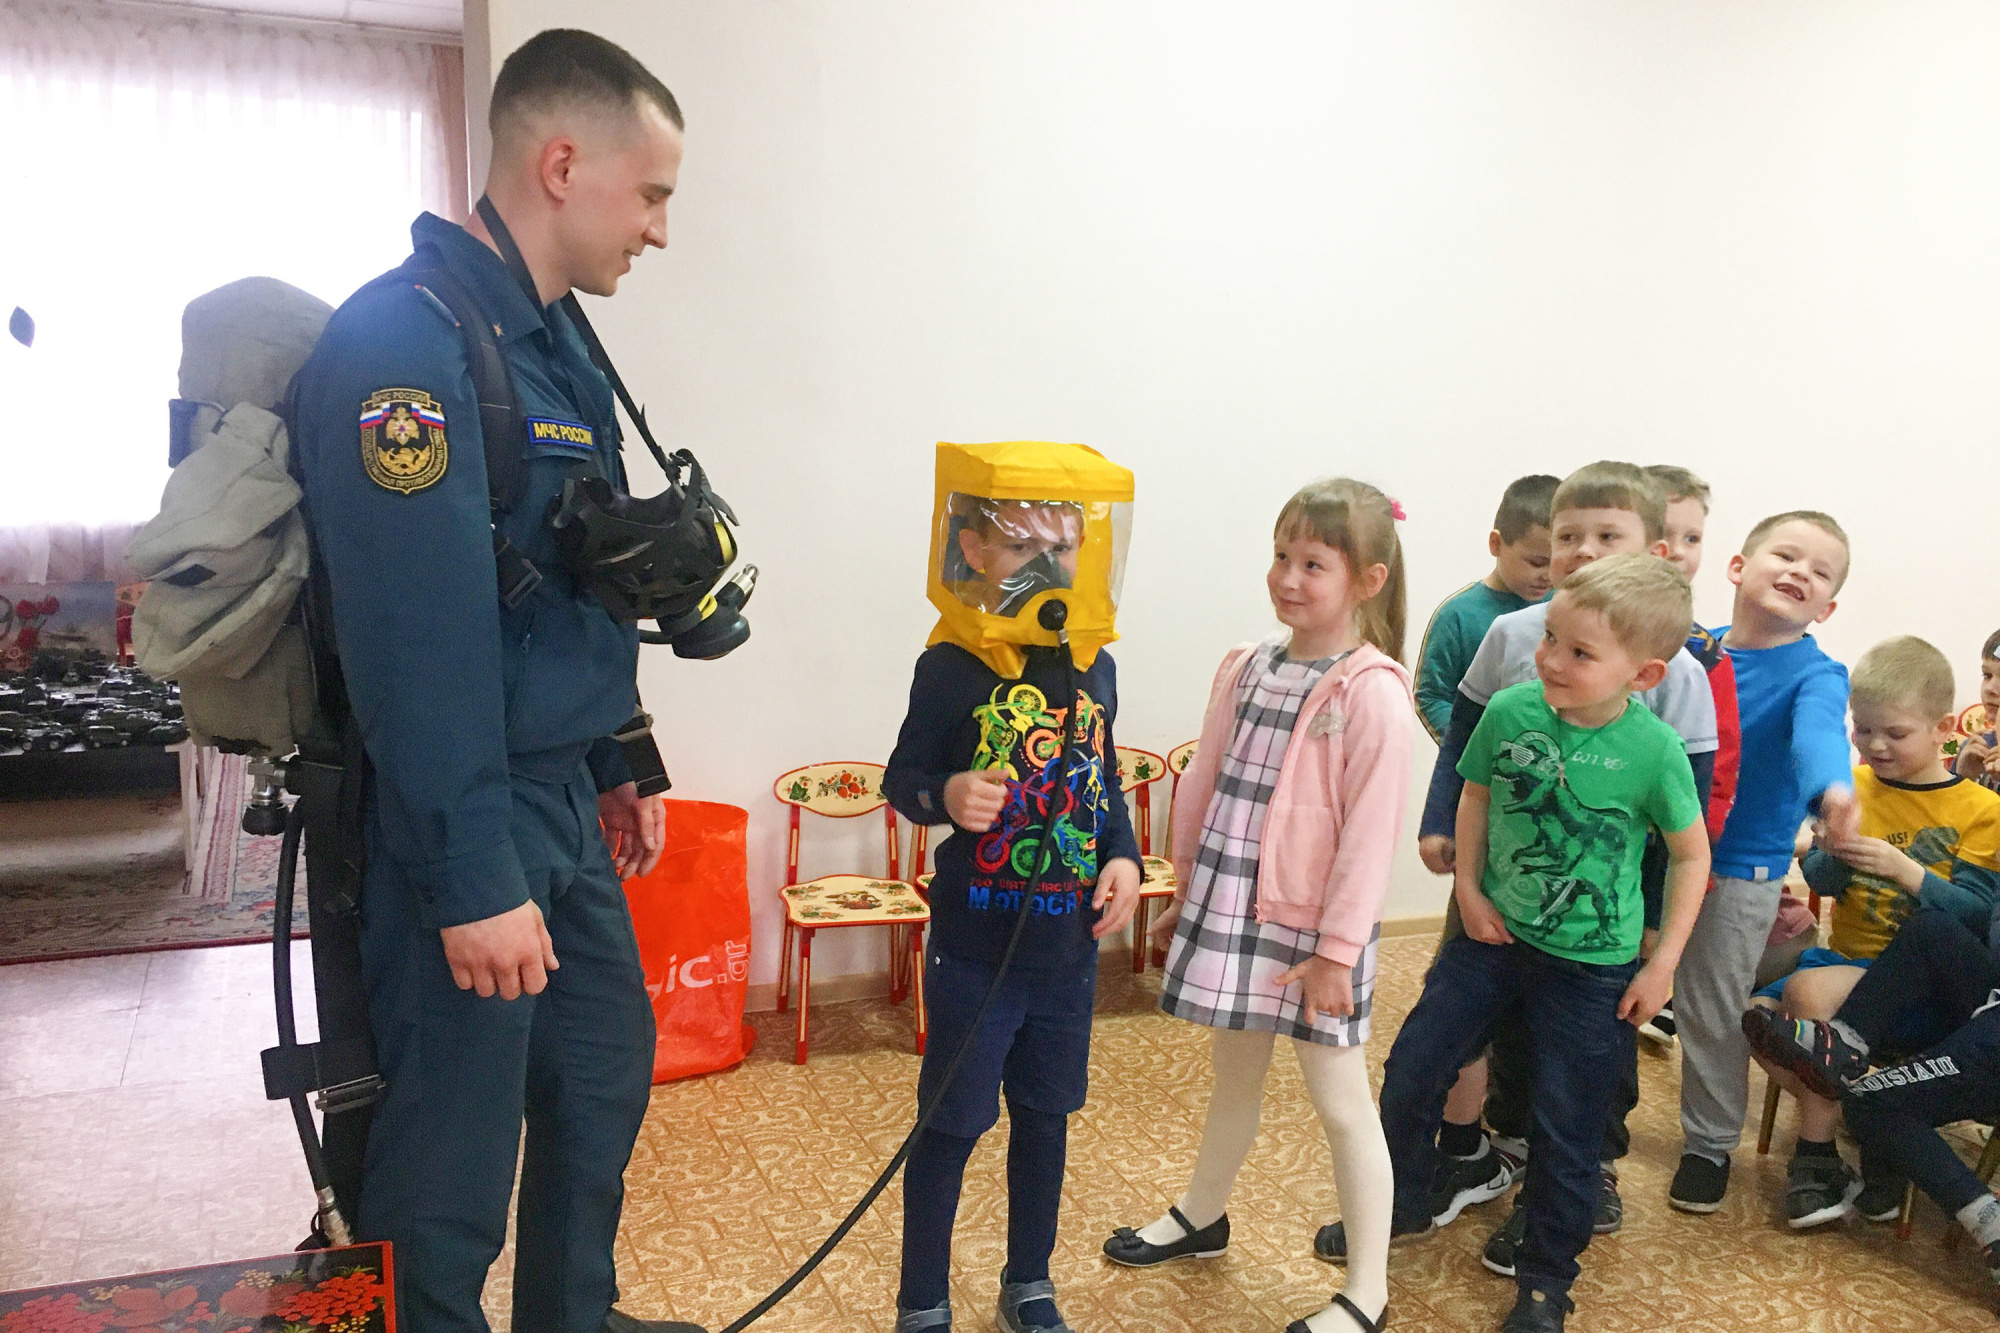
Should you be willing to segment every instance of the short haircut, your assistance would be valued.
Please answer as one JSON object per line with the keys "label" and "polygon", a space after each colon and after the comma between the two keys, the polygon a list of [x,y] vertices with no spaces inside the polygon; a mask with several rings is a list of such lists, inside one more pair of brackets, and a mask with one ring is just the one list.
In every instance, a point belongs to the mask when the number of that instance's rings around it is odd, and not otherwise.
{"label": "short haircut", "polygon": [[1953,713],[1956,693],[1952,669],[1946,656],[1930,643],[1913,636],[1902,636],[1882,642],[1865,652],[1853,668],[1850,679],[1851,705],[1910,709],[1929,719],[1937,719]]}
{"label": "short haircut", "polygon": [[1692,586],[1673,564],[1647,553],[1626,553],[1598,559],[1567,577],[1557,590],[1576,608],[1601,612],[1620,645],[1640,659],[1670,661],[1684,647],[1693,626]]}
{"label": "short haircut", "polygon": [[1788,522],[1804,522],[1819,528],[1839,542],[1843,553],[1843,565],[1838,578],[1833,582],[1836,593],[1843,586],[1851,563],[1851,546],[1847,535],[1839,523],[1829,515],[1819,511],[1793,510],[1770,516],[1757,523],[1745,538],[1740,553],[1746,557],[1755,554],[1761,543],[1778,527]]}
{"label": "short haircut", "polygon": [[1551,519],[1560,512],[1583,509],[1618,509],[1632,512],[1640,516],[1648,544],[1664,540],[1666,499],[1658,482],[1636,464],[1612,461],[1600,461],[1582,467],[1565,478],[1555,492],[1551,502]]}
{"label": "short haircut", "polygon": [[1518,478],[1507,486],[1495,515],[1494,527],[1499,533],[1502,542],[1510,545],[1519,541],[1536,527],[1546,528],[1550,525],[1551,503],[1560,481],[1552,475],[1538,474]]}
{"label": "short haircut", "polygon": [[2000,630],[1997,630],[1986,639],[1981,653],[1982,659],[2000,659]]}
{"label": "short haircut", "polygon": [[636,113],[639,100],[650,101],[678,129],[685,129],[684,117],[673,94],[627,50],[595,34],[577,29],[548,29],[529,39],[506,58],[495,80],[489,104],[489,128],[496,144],[506,140],[535,116],[559,110],[579,109],[613,116]]}
{"label": "short haircut", "polygon": [[1709,510],[1711,494],[1709,485],[1689,469],[1670,464],[1654,464],[1643,469],[1661,488],[1668,504],[1685,499],[1693,499],[1701,505],[1705,513]]}

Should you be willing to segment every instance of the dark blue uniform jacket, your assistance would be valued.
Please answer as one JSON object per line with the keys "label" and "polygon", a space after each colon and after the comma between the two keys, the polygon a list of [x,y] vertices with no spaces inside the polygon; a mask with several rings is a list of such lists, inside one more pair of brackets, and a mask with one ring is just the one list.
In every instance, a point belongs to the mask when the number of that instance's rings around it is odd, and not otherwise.
{"label": "dark blue uniform jacket", "polygon": [[[375,771],[376,855],[392,857],[418,889],[426,922],[441,927],[490,917],[528,901],[527,883],[509,832],[510,776],[560,783],[578,776],[587,757],[601,790],[625,778],[610,736],[636,709],[636,627],[617,623],[564,573],[545,514],[566,478],[599,470],[623,489],[612,393],[559,306],[536,309],[496,254],[457,225],[426,213],[413,223],[413,259],[359,290],[335,313],[298,383],[296,434],[309,517],[331,584],[338,649],[352,705]],[[545,576],[539,588],[511,612],[498,603],[484,442],[462,336],[442,302],[414,276],[425,265],[447,267],[496,325],[522,416],[531,424],[524,495],[501,525],[506,536]]]}

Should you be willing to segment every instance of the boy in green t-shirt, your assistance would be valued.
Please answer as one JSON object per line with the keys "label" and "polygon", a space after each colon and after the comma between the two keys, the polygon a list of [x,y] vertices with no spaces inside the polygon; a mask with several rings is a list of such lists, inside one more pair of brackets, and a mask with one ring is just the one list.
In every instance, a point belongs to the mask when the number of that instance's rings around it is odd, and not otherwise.
{"label": "boy in green t-shirt", "polygon": [[[1536,1116],[1523,1195],[1526,1233],[1513,1262],[1519,1295],[1504,1333],[1560,1333],[1581,1253],[1590,1241],[1599,1179],[1598,1154],[1614,1081],[1603,1074],[1619,1047],[1617,1023],[1644,1023],[1671,993],[1673,973],[1701,905],[1709,847],[1692,772],[1680,735],[1630,696],[1658,686],[1691,627],[1692,597],[1686,580],[1666,561],[1645,554],[1602,558],[1571,575],[1556,592],[1535,658],[1537,677],[1494,694],[1459,763],[1466,784],[1458,807],[1455,894],[1466,934],[1445,942],[1388,1057],[1380,1109],[1395,1168],[1397,1232],[1429,1230],[1439,1158],[1435,1141],[1447,1093],[1461,1067],[1488,1042],[1494,1021],[1518,1004],[1530,1028]],[[1669,910],[1657,950],[1642,968],[1638,956],[1644,924],[1640,877],[1647,832],[1660,828],[1669,852]]]}
{"label": "boy in green t-shirt", "polygon": [[1459,590],[1438,606],[1427,625],[1420,650],[1415,693],[1420,717],[1434,741],[1447,729],[1459,685],[1492,623],[1496,618],[1541,601],[1551,587],[1551,504],[1560,479],[1546,474],[1518,478],[1505,489],[1487,541],[1495,565],[1485,577]]}

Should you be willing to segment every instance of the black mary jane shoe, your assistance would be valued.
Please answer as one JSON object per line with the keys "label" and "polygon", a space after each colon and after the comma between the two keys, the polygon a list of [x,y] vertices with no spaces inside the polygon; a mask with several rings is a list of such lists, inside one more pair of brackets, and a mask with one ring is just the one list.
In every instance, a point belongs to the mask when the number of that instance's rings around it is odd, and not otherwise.
{"label": "black mary jane shoe", "polygon": [[1180,1239],[1159,1246],[1143,1240],[1131,1227],[1119,1227],[1103,1246],[1103,1253],[1113,1261],[1126,1267],[1145,1268],[1181,1258],[1209,1258],[1224,1254],[1229,1240],[1230,1224],[1226,1213],[1205,1228],[1196,1229],[1177,1207],[1170,1207],[1168,1213],[1185,1232]]}
{"label": "black mary jane shoe", "polygon": [[[1340,1307],[1354,1322],[1362,1333],[1381,1333],[1388,1321],[1388,1312],[1386,1306],[1373,1322],[1352,1302],[1342,1293],[1333,1293],[1332,1304]],[[1313,1333],[1307,1322],[1302,1319],[1294,1321],[1287,1326],[1285,1333]]]}

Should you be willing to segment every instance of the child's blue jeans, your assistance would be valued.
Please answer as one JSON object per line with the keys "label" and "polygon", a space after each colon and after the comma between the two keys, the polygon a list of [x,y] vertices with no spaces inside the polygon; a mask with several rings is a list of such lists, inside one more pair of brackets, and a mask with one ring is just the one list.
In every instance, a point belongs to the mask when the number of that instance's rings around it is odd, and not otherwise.
{"label": "child's blue jeans", "polygon": [[1528,1173],[1524,1193],[1528,1230],[1516,1258],[1520,1288],[1565,1295],[1579,1272],[1577,1258],[1589,1243],[1600,1176],[1599,1151],[1625,1037],[1616,1010],[1640,963],[1597,965],[1564,960],[1522,943],[1496,947],[1461,935],[1444,944],[1387,1058],[1380,1110],[1395,1172],[1396,1217],[1406,1222],[1424,1216],[1439,1160],[1436,1139],[1447,1095],[1461,1068],[1489,1042],[1495,1020],[1512,1010],[1527,1026],[1532,1069],[1532,1119]]}

